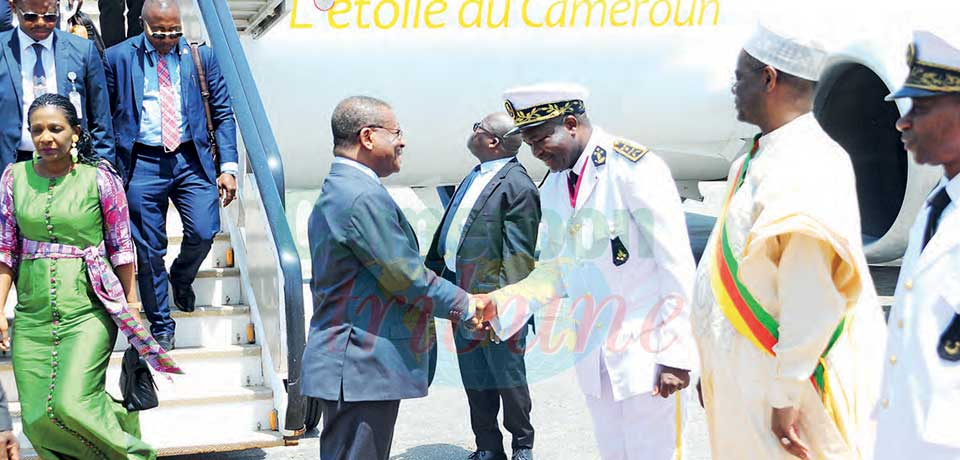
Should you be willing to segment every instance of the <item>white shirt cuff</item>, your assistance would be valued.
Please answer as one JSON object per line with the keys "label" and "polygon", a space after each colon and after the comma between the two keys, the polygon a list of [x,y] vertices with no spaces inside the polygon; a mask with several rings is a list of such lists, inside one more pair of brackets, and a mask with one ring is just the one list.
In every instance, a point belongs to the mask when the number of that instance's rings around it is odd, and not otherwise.
{"label": "white shirt cuff", "polygon": [[231,174],[237,178],[239,170],[239,166],[238,162],[226,162],[221,164],[221,173],[227,173]]}

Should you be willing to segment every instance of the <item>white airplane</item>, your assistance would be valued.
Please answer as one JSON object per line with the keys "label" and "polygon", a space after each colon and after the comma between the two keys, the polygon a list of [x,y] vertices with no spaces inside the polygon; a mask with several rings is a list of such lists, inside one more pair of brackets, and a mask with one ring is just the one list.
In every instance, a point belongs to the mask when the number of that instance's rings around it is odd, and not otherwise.
{"label": "white airplane", "polygon": [[[819,85],[815,114],[827,131],[848,150],[857,172],[864,238],[871,263],[897,260],[906,246],[906,234],[922,202],[940,174],[937,169],[918,166],[905,151],[893,124],[909,104],[884,102],[882,98],[903,81],[907,70],[903,56],[912,28],[935,28],[960,11],[955,2],[933,0],[880,6],[875,2],[765,2],[758,0],[589,1],[585,0],[405,0],[301,1],[293,3],[288,23],[278,24],[258,38],[246,37],[244,46],[282,152],[288,188],[318,189],[331,161],[330,113],[338,101],[350,95],[363,94],[384,98],[395,107],[407,141],[402,171],[385,182],[394,187],[425,187],[456,184],[475,161],[464,146],[473,122],[490,112],[502,110],[501,92],[508,87],[543,80],[575,81],[591,88],[587,114],[607,130],[648,145],[668,162],[684,198],[700,198],[697,181],[725,179],[730,161],[744,151],[744,143],[757,129],[735,121],[730,85],[738,51],[759,20],[788,24],[793,30],[819,38],[834,54]],[[546,172],[524,147],[520,157],[536,180]],[[437,2],[446,8],[425,21],[425,9]],[[478,11],[482,11],[480,28],[468,27]],[[548,27],[549,20],[565,22],[565,27]]]}

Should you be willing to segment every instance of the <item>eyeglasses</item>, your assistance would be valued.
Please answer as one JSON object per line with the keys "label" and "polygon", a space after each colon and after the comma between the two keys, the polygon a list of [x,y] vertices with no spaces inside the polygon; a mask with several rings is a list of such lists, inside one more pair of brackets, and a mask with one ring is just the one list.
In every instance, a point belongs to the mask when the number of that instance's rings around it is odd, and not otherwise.
{"label": "eyeglasses", "polygon": [[367,125],[358,130],[357,135],[361,133],[363,129],[367,128],[374,129],[382,129],[389,132],[395,136],[395,138],[401,138],[403,134],[401,128],[393,129],[387,128],[383,126],[379,125]]}
{"label": "eyeglasses", "polygon": [[473,132],[481,131],[499,140],[503,139],[498,135],[490,131],[482,126],[482,122],[476,122],[473,126]]}
{"label": "eyeglasses", "polygon": [[25,22],[37,22],[42,18],[45,22],[50,23],[56,22],[59,18],[59,13],[44,13],[28,12],[17,9]]}
{"label": "eyeglasses", "polygon": [[144,27],[146,31],[147,35],[157,40],[170,39],[178,39],[183,36],[183,32],[178,30],[179,31],[163,32],[153,32],[149,25],[144,22]]}

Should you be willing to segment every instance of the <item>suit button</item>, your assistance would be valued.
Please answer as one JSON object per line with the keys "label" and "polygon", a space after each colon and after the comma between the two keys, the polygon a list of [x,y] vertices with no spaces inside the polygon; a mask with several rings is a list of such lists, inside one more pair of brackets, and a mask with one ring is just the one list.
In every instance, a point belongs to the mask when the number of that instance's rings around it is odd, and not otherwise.
{"label": "suit button", "polygon": [[895,365],[897,361],[897,357],[895,355],[891,355],[889,359],[891,365]]}
{"label": "suit button", "polygon": [[907,290],[911,290],[913,288],[913,284],[912,280],[909,279],[905,281],[904,286]]}
{"label": "suit button", "polygon": [[885,398],[885,399],[882,400],[882,406],[884,409],[888,408],[889,404],[889,400]]}
{"label": "suit button", "polygon": [[899,329],[903,329],[904,327],[904,321],[901,319],[900,318],[897,322],[897,326]]}

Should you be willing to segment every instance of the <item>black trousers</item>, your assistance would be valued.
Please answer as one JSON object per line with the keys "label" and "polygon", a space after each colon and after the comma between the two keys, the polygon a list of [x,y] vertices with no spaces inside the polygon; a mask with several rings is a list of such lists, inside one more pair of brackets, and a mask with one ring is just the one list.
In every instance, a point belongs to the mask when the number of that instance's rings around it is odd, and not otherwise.
{"label": "black trousers", "polygon": [[320,435],[320,460],[389,460],[391,447],[400,401],[374,401],[352,402],[321,400],[323,426]]}
{"label": "black trousers", "polygon": [[484,337],[465,337],[471,334],[458,327],[454,331],[461,376],[463,380],[470,409],[471,424],[478,450],[503,451],[503,436],[498,425],[498,413],[502,404],[504,426],[512,435],[511,449],[533,449],[534,431],[530,418],[532,403],[526,379],[524,357],[527,328],[510,339],[497,344]]}
{"label": "black trousers", "polygon": [[[101,36],[105,47],[110,47],[123,41],[127,38],[143,33],[140,17],[143,6],[145,0],[99,0],[100,22]],[[124,17],[125,7],[126,5],[126,22]]]}

